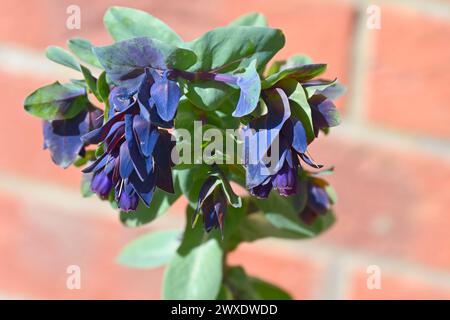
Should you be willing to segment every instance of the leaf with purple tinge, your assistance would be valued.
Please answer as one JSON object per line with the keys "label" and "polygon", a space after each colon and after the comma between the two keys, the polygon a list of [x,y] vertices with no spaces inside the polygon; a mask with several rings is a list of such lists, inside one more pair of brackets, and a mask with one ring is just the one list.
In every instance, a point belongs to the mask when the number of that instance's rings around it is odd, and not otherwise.
{"label": "leaf with purple tinge", "polygon": [[333,102],[329,99],[324,96],[320,95],[315,95],[309,99],[309,103],[311,107],[314,130],[317,137],[319,129],[327,128],[336,126],[340,124],[340,116],[338,111]]}
{"label": "leaf with purple tinge", "polygon": [[93,50],[95,54],[107,73],[110,79],[116,83],[129,88],[136,88],[142,80],[146,67],[150,67],[160,69],[174,68],[184,70],[196,62],[196,56],[192,51],[176,47],[148,37],[139,37],[117,42],[113,45],[102,47],[95,47]]}
{"label": "leaf with purple tinge", "polygon": [[50,151],[53,162],[61,167],[66,168],[72,164],[83,147],[83,143],[80,137],[89,130],[89,124],[87,120],[87,112],[82,112],[74,118],[67,120],[44,121],[43,127],[44,139],[44,148]]}
{"label": "leaf with purple tinge", "polygon": [[25,99],[24,106],[26,111],[33,115],[41,118],[45,120],[61,120],[73,118],[88,107],[89,103],[86,94],[86,88],[73,84],[61,84],[58,82],[39,88],[32,93]]}
{"label": "leaf with purple tinge", "polygon": [[323,89],[317,91],[316,93],[324,96],[328,98],[333,100],[338,98],[345,94],[346,90],[346,87],[338,82],[335,82],[335,83]]}
{"label": "leaf with purple tinge", "polygon": [[167,121],[172,121],[176,113],[181,94],[180,88],[176,82],[172,81],[167,78],[167,73],[165,72],[162,76],[155,72],[152,73],[155,83],[151,87],[151,95],[155,103],[156,108],[158,113],[162,120]]}
{"label": "leaf with purple tinge", "polygon": [[325,72],[327,64],[306,64],[308,65],[303,65],[296,67],[291,68],[282,70],[276,73],[271,75],[262,81],[261,85],[263,89],[269,88],[276,84],[279,81],[285,78],[291,78],[295,79],[300,82],[309,80]]}
{"label": "leaf with purple tinge", "polygon": [[241,74],[237,75],[236,83],[240,90],[240,94],[237,106],[232,115],[235,117],[241,117],[251,113],[257,106],[259,100],[261,89],[261,84],[259,75],[256,69],[256,60],[253,60],[245,70],[245,72]]}
{"label": "leaf with purple tinge", "polygon": [[77,156],[83,148],[84,144],[81,138],[81,136],[101,125],[101,117],[102,111],[92,106],[89,106],[88,111],[82,112],[72,119],[64,120],[44,121],[43,125],[44,133],[44,148],[48,148],[51,153],[53,161],[58,165],[65,168],[72,164],[75,160]]}

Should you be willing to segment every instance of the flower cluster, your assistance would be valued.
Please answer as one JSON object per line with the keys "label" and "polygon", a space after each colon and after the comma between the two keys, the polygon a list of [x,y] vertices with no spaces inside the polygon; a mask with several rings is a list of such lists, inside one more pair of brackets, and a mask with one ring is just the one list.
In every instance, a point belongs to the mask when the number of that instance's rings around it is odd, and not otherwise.
{"label": "flower cluster", "polygon": [[[268,199],[273,188],[283,197],[307,196],[307,203],[299,212],[301,219],[309,223],[319,216],[329,213],[332,203],[323,182],[305,169],[305,165],[315,169],[322,168],[309,156],[308,147],[321,132],[327,133],[329,128],[339,124],[339,113],[331,100],[342,94],[342,86],[335,80],[330,81],[316,78],[325,71],[326,65],[313,63],[308,57],[295,56],[285,61],[277,61],[265,72],[266,65],[284,45],[285,40],[281,31],[261,25],[262,21],[250,16],[229,26],[215,29],[190,42],[184,42],[172,31],[158,20],[151,20],[150,26],[162,26],[157,31],[136,27],[120,31],[111,21],[110,32],[117,41],[110,46],[94,47],[87,40],[75,39],[69,41],[69,48],[84,64],[79,63],[72,55],[59,47],[50,47],[46,55],[54,61],[81,72],[84,78],[67,84],[55,83],[35,91],[25,101],[25,110],[44,120],[44,146],[50,150],[54,162],[62,167],[87,165],[82,171],[88,177],[89,189],[102,199],[111,201],[124,213],[138,210],[139,202],[150,208],[155,194],[163,192],[178,196],[183,193],[192,205],[197,201],[197,208],[193,216],[195,222],[201,212],[206,232],[218,227],[222,232],[228,205],[239,207],[243,204],[230,185],[230,181],[242,184],[243,178],[250,195],[258,199]],[[209,165],[202,175],[192,175],[195,166],[176,166],[176,131],[190,127],[186,118],[203,122],[220,130],[241,128],[245,174],[235,168],[236,164],[229,166]],[[305,195],[300,194],[299,182],[302,175],[310,177]],[[103,70],[98,77],[93,76],[84,63],[90,64]],[[105,106],[102,111],[89,101],[91,93]],[[127,14],[145,15],[123,10],[125,28],[132,20]],[[173,171],[184,172],[192,181],[174,178]],[[183,115],[178,117],[178,108],[183,102]],[[196,191],[195,202],[192,198],[192,189]]]}

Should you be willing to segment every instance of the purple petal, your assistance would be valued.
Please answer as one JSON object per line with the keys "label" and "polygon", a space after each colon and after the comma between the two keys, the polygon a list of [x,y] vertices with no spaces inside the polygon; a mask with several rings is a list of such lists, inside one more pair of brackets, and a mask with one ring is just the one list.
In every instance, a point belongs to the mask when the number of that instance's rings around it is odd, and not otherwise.
{"label": "purple petal", "polygon": [[49,149],[54,163],[64,168],[66,168],[72,164],[83,147],[84,144],[80,137],[89,131],[89,113],[85,112],[82,112],[70,120],[64,120],[44,121],[43,127],[44,137],[44,147]]}
{"label": "purple petal", "polygon": [[119,169],[120,175],[122,179],[127,179],[131,174],[133,170],[133,164],[130,155],[128,145],[128,141],[126,141],[121,145],[120,150],[120,160]]}
{"label": "purple petal", "polygon": [[232,115],[235,117],[241,117],[249,114],[254,111],[258,104],[261,90],[261,81],[258,73],[256,69],[256,60],[253,60],[252,62],[243,74],[238,74],[236,83],[240,90],[240,95],[236,109],[233,111]]}
{"label": "purple petal", "polygon": [[149,207],[153,194],[155,187],[155,175],[153,174],[149,174],[145,180],[143,181],[138,177],[136,173],[132,173],[129,179],[131,184],[132,184],[134,189],[138,195],[142,200],[147,207]]}
{"label": "purple petal", "polygon": [[139,147],[142,153],[146,157],[150,157],[152,154],[157,141],[159,136],[159,131],[155,129],[152,130],[150,122],[146,120],[140,115],[136,115],[133,120],[133,129],[135,134],[137,138]]}
{"label": "purple petal", "polygon": [[108,157],[106,156],[110,156],[106,153],[104,153],[99,157],[91,164],[87,167],[82,170],[83,173],[86,173],[95,172],[104,167],[107,162],[108,162]]}
{"label": "purple petal", "polygon": [[143,155],[141,155],[133,130],[133,115],[127,114],[125,117],[125,136],[127,143],[131,159],[136,172],[142,181],[146,179],[148,174],[147,170],[146,161]]}
{"label": "purple petal", "polygon": [[319,186],[318,186],[314,184],[310,183],[308,187],[308,198],[307,203],[308,207],[312,209],[315,213],[320,214],[326,214],[330,208],[330,202],[327,194],[325,190]]}
{"label": "purple petal", "polygon": [[167,121],[171,121],[174,117],[177,110],[178,104],[181,96],[181,92],[178,84],[174,81],[169,80],[166,73],[162,76],[161,76],[155,72],[153,76],[155,83],[151,87],[151,95],[155,103],[156,108],[158,113],[162,120]]}

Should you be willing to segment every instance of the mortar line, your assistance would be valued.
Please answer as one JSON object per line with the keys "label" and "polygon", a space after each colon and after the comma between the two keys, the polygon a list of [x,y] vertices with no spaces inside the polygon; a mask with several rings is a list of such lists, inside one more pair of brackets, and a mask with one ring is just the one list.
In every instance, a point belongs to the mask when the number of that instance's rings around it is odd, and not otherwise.
{"label": "mortar line", "polygon": [[[419,262],[395,258],[375,253],[370,253],[322,242],[298,243],[294,244],[280,240],[267,239],[252,244],[252,249],[267,253],[267,244],[275,248],[278,253],[287,252],[290,257],[294,256],[299,259],[298,253],[321,263],[325,263],[334,257],[339,256],[345,273],[357,264],[366,264],[370,261],[376,261],[391,271],[411,274],[436,286],[450,289],[450,273],[430,267]],[[55,205],[64,208],[69,208],[78,215],[85,210],[89,215],[102,216],[106,219],[117,219],[117,215],[113,211],[109,204],[101,201],[94,197],[90,198],[83,198],[76,192],[58,186],[32,181],[0,172],[0,191],[8,193],[14,196],[32,196],[44,203]],[[169,215],[170,211],[165,215],[166,219],[151,226],[175,226],[183,223],[183,217],[175,215]],[[332,298],[343,298],[346,289],[336,282]],[[59,200],[55,202],[48,198],[48,191],[54,198]],[[340,276],[349,276],[344,273]],[[36,193],[38,189],[42,190]]]}
{"label": "mortar line", "polygon": [[352,35],[350,43],[351,46],[349,58],[349,82],[347,95],[346,112],[346,121],[354,123],[364,122],[366,115],[366,107],[368,86],[369,63],[372,51],[372,43],[371,32],[366,25],[367,17],[366,13],[367,1],[362,1],[355,5],[356,12],[353,23]]}
{"label": "mortar line", "polygon": [[[450,272],[443,270],[443,268],[434,268],[418,261],[393,257],[373,252],[368,252],[358,249],[348,248],[330,243],[324,243],[323,241],[311,240],[301,243],[296,243],[275,239],[267,239],[253,244],[255,249],[263,252],[267,252],[267,247],[270,246],[280,253],[283,251],[292,257],[296,252],[298,259],[310,258],[315,261],[323,261],[323,258],[332,259],[337,256],[342,259],[342,263],[349,275],[353,271],[358,270],[358,267],[371,265],[375,264],[380,266],[382,270],[398,275],[418,279],[437,287],[450,290]],[[339,297],[341,297],[344,291],[340,291]]]}
{"label": "mortar line", "polygon": [[450,160],[450,141],[442,138],[438,138],[420,134],[395,130],[372,124],[362,124],[347,122],[344,120],[342,124],[332,130],[333,137],[340,139],[344,138],[348,139],[352,142],[367,143],[372,143],[384,147],[389,147],[408,152],[424,154],[434,156],[446,161]]}
{"label": "mortar line", "polygon": [[[448,20],[450,17],[450,4],[443,1],[431,0],[374,0],[370,1],[368,0],[364,0],[368,6],[372,4],[377,5],[384,5],[393,6],[401,8],[407,8],[412,10],[417,11],[427,16],[438,18],[444,20]],[[341,2],[350,4],[354,6],[360,5],[362,1],[360,0],[338,0]]]}

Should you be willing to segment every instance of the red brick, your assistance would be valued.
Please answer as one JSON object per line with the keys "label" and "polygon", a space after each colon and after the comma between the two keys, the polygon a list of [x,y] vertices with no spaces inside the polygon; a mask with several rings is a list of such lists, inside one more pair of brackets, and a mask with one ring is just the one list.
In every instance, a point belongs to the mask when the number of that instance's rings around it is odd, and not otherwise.
{"label": "red brick", "polygon": [[240,265],[244,267],[248,275],[255,276],[279,286],[291,294],[294,299],[312,299],[317,298],[322,272],[321,266],[317,263],[303,257],[300,253],[294,257],[288,253],[282,250],[262,252],[250,244],[243,244],[235,251],[230,254],[228,261],[229,265]]}
{"label": "red brick", "polygon": [[3,151],[0,157],[0,170],[23,176],[27,176],[48,181],[48,182],[63,183],[68,186],[78,188],[81,177],[80,171],[75,168],[62,169],[53,164],[49,152],[42,149],[43,143],[41,120],[26,113],[23,108],[23,102],[26,96],[39,87],[51,83],[57,79],[50,80],[43,78],[32,78],[28,75],[20,75],[14,76],[8,73],[0,73],[0,85],[2,89],[3,112],[0,118],[0,126],[1,130],[0,141]]}
{"label": "red brick", "polygon": [[371,66],[370,85],[369,117],[374,122],[410,132],[426,134],[444,138],[450,138],[450,127],[447,123],[450,119],[450,111],[447,94],[450,77],[450,44],[448,40],[450,36],[450,22],[443,20],[434,19],[416,12],[387,6],[382,8],[382,15],[381,30],[373,31],[376,47],[374,59]]}
{"label": "red brick", "polygon": [[[0,18],[0,37],[4,41],[32,46],[41,49],[50,44],[63,44],[68,38],[76,36],[93,37],[96,44],[105,44],[111,41],[103,25],[103,16],[107,8],[113,5],[126,6],[145,10],[165,21],[185,37],[192,38],[199,35],[211,27],[216,26],[222,12],[222,1],[214,2],[205,0],[194,1],[188,6],[181,6],[179,1],[171,0],[160,2],[151,2],[143,0],[134,1],[131,5],[129,1],[121,0],[117,1],[103,0],[97,1],[79,0],[75,2],[67,0],[50,0],[44,1],[32,0],[19,4],[14,1],[6,0],[2,5],[4,9]],[[68,16],[66,12],[68,5],[77,4],[81,10],[81,30],[70,30],[66,28],[66,21]],[[22,19],[26,12],[28,19]]]}
{"label": "red brick", "polygon": [[[0,264],[0,292],[13,297],[57,299],[158,299],[160,295],[160,287],[162,276],[162,268],[151,270],[139,270],[126,268],[115,263],[115,257],[125,244],[145,230],[124,228],[117,220],[95,214],[67,209],[63,210],[35,201],[0,195],[0,201],[2,208],[0,212],[0,252],[3,260],[8,262]],[[78,265],[81,269],[81,290],[70,290],[66,288],[67,275],[66,270],[69,265]]]}
{"label": "red brick", "polygon": [[367,279],[369,275],[367,273],[359,272],[355,272],[351,278],[351,284],[348,299],[355,299],[374,300],[381,299],[405,299],[409,300],[416,299],[450,299],[450,289],[443,286],[434,284],[420,278],[420,277],[395,273],[389,273],[381,270],[381,289],[367,289]]}
{"label": "red brick", "polygon": [[229,6],[228,12],[224,13],[229,21],[242,14],[255,11],[263,13],[267,18],[270,26],[281,29],[286,37],[286,45],[276,58],[286,58],[295,54],[305,54],[311,57],[314,61],[328,64],[327,77],[332,78],[338,77],[344,84],[348,78],[346,73],[352,27],[353,10],[351,6],[340,1],[307,0],[303,1],[294,0],[272,1],[261,1],[255,0],[245,1],[233,0],[228,2]]}
{"label": "red brick", "polygon": [[337,221],[334,227],[320,239],[324,241],[362,251],[373,251],[404,259],[419,261],[425,264],[445,269],[450,268],[450,254],[447,249],[450,245],[450,234],[448,230],[450,219],[448,212],[450,201],[448,194],[450,187],[450,162],[420,152],[406,151],[395,147],[383,146],[367,143],[352,142],[348,139],[331,137],[319,140],[312,146],[311,151],[316,160],[329,166],[335,165],[335,173],[329,178],[338,192],[338,203],[336,207]]}
{"label": "red brick", "polygon": [[[66,8],[74,2],[67,0],[62,1],[50,0],[46,1],[32,0],[18,6],[16,1],[7,0],[3,5],[7,9],[2,11],[4,16],[0,20],[0,36],[4,41],[28,46],[30,45],[41,49],[50,44],[63,44],[69,37],[80,36],[89,37],[95,44],[105,44],[111,41],[104,29],[102,18],[107,8],[112,5],[123,5],[145,10],[163,20],[187,40],[191,40],[212,28],[224,25],[238,16],[250,12],[257,11],[266,15],[272,27],[282,28],[286,35],[288,43],[278,57],[283,58],[299,53],[307,54],[317,61],[329,63],[328,77],[337,77],[345,82],[349,43],[351,33],[352,11],[351,7],[340,2],[322,0],[318,1],[307,0],[303,1],[287,0],[276,2],[264,1],[213,1],[202,0],[192,1],[189,6],[180,6],[179,1],[169,0],[162,2],[134,1],[131,6],[128,1],[114,1],[106,0],[96,1],[80,0],[75,3],[81,7],[81,30],[68,30],[65,25],[67,17]],[[26,11],[27,19],[20,19]]]}

